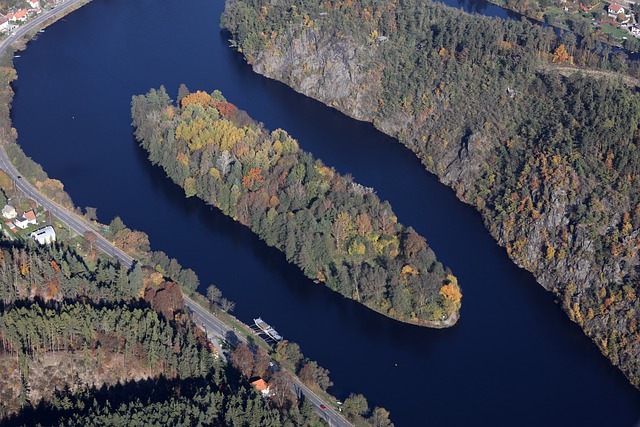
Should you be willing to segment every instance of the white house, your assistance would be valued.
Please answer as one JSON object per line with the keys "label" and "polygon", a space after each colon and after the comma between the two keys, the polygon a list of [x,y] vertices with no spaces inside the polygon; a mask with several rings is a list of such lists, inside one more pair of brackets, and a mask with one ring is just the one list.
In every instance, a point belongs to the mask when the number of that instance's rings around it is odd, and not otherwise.
{"label": "white house", "polygon": [[44,244],[48,244],[52,243],[56,241],[56,236],[53,227],[48,226],[41,229],[35,231],[30,234],[30,237],[34,239],[37,242],[42,245]]}
{"label": "white house", "polygon": [[611,3],[608,8],[608,14],[614,17],[616,17],[620,12],[625,13],[625,8],[620,5],[616,3]]}
{"label": "white house", "polygon": [[2,16],[0,16],[0,31],[5,32],[7,31],[9,27],[9,23],[8,19]]}
{"label": "white house", "polygon": [[4,218],[11,219],[15,218],[17,215],[17,213],[14,207],[10,205],[5,205],[2,210],[2,215]]}
{"label": "white house", "polygon": [[39,9],[40,7],[40,5],[39,0],[28,0],[28,2],[31,8],[35,9]]}
{"label": "white house", "polygon": [[18,216],[14,221],[15,226],[21,229],[25,229],[27,228],[29,223],[27,219],[23,216]]}
{"label": "white house", "polygon": [[25,212],[22,216],[17,217],[14,221],[15,224],[18,228],[25,229],[29,226],[29,224],[37,224],[36,217],[33,211],[27,211],[29,212]]}

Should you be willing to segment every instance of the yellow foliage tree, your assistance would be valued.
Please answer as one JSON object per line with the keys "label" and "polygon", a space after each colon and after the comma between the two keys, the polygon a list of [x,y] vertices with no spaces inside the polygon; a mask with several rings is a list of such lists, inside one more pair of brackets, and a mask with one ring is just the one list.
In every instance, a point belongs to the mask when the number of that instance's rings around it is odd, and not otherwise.
{"label": "yellow foliage tree", "polygon": [[401,277],[406,277],[410,275],[418,275],[419,273],[415,268],[408,264],[404,266],[403,267],[401,271]]}
{"label": "yellow foliage tree", "polygon": [[215,103],[211,96],[207,93],[203,91],[198,91],[185,96],[181,101],[181,107],[184,108],[190,104],[195,103],[203,106],[204,107],[214,107]]}
{"label": "yellow foliage tree", "polygon": [[552,62],[558,64],[562,64],[567,63],[572,64],[574,59],[570,56],[565,47],[564,44],[560,44],[553,54],[553,57]]}

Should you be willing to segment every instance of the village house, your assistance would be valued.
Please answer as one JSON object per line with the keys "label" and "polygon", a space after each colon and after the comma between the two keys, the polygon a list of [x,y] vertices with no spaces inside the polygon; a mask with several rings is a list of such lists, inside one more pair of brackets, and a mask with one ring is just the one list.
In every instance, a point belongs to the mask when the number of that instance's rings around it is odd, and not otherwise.
{"label": "village house", "polygon": [[12,219],[16,217],[17,213],[14,207],[10,205],[5,205],[2,210],[2,216],[7,219]]}
{"label": "village house", "polygon": [[607,11],[609,16],[613,18],[617,19],[623,24],[628,24],[631,19],[632,15],[630,10],[627,10],[622,6],[616,3],[611,3],[608,7]]}
{"label": "village house", "polygon": [[28,0],[28,4],[29,4],[31,8],[35,9],[39,9],[40,7],[40,5],[39,0]]}
{"label": "village house", "polygon": [[10,21],[15,22],[22,22],[26,21],[27,17],[27,11],[26,9],[22,9],[14,13],[8,13],[6,18]]}
{"label": "village house", "polygon": [[41,229],[35,231],[30,234],[30,237],[34,239],[38,243],[42,245],[52,243],[56,241],[56,235],[54,230],[52,226],[48,226]]}
{"label": "village house", "polygon": [[250,383],[256,388],[256,390],[260,392],[262,396],[267,397],[269,396],[270,392],[270,390],[268,384],[261,378],[260,378]]}
{"label": "village house", "polygon": [[8,19],[2,16],[0,16],[0,31],[2,32],[6,32],[9,28],[9,23]]}
{"label": "village house", "polygon": [[22,216],[18,217],[14,220],[15,226],[21,229],[26,229],[29,225],[30,224],[37,224],[36,217],[33,211],[27,211],[29,212],[25,212]]}

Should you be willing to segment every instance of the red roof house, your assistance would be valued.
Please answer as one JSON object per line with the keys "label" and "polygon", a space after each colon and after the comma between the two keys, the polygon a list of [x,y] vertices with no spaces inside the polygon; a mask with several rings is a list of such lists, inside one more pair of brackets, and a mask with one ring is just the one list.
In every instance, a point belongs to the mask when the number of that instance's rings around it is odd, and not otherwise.
{"label": "red roof house", "polygon": [[251,384],[261,393],[268,396],[269,392],[269,387],[267,383],[261,378],[257,380],[252,382]]}

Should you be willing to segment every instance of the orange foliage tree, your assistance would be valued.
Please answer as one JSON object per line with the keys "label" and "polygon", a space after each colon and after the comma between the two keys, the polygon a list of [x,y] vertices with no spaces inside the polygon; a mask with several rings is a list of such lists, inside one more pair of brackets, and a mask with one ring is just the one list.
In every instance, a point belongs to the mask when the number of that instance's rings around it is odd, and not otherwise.
{"label": "orange foliage tree", "polygon": [[247,189],[254,190],[261,185],[264,181],[261,168],[255,167],[250,169],[248,173],[243,177],[242,181],[242,185]]}
{"label": "orange foliage tree", "polygon": [[205,107],[212,107],[216,104],[209,94],[203,91],[198,91],[185,96],[181,101],[181,107],[184,108],[190,104],[196,103]]}

